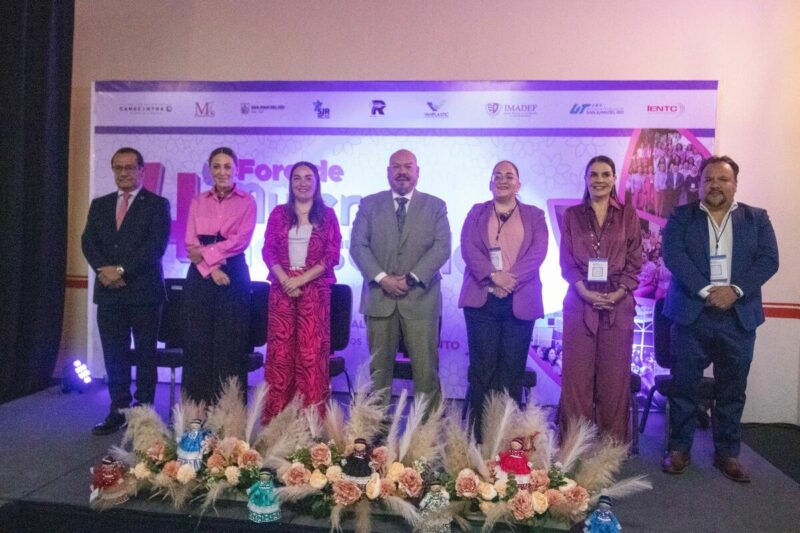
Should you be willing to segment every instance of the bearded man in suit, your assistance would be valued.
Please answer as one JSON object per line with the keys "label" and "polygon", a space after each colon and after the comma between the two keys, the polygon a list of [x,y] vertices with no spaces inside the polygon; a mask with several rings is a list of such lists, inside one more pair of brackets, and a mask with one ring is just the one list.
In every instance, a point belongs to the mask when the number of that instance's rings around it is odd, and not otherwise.
{"label": "bearded man in suit", "polygon": [[691,460],[689,455],[696,423],[698,395],[704,368],[710,363],[714,364],[715,393],[712,423],[715,452],[714,464],[727,477],[738,482],[750,482],[750,477],[738,460],[741,433],[740,422],[745,402],[746,383],[752,359],[757,327],[764,322],[761,287],[778,269],[778,250],[775,234],[766,211],[734,200],[738,182],[739,167],[729,156],[714,156],[705,160],[700,167],[702,200],[676,208],[665,227],[663,237],[663,258],[672,275],[663,313],[672,320],[671,337],[673,392],[669,399],[670,415],[670,433],[668,447],[662,466],[665,473],[682,474]]}
{"label": "bearded man in suit", "polygon": [[[109,415],[92,429],[94,435],[112,434],[125,425],[125,417],[120,411],[131,406],[131,365],[137,366],[137,384],[134,404],[153,404],[158,371],[155,356],[162,304],[166,297],[161,260],[168,242],[171,220],[168,200],[142,187],[144,164],[142,154],[130,147],[119,148],[112,158],[111,165],[118,191],[92,200],[86,226],[82,236],[82,251],[96,275],[93,300],[97,307],[97,324],[102,344],[111,404]],[[133,359],[130,352],[131,335],[134,342]]]}
{"label": "bearded man in suit", "polygon": [[430,409],[439,404],[441,393],[438,372],[439,325],[442,305],[440,268],[448,261],[451,250],[451,236],[445,201],[416,189],[419,173],[416,156],[410,150],[402,149],[391,155],[387,171],[390,189],[362,198],[351,232],[350,254],[363,277],[360,311],[365,315],[371,359],[370,368],[373,390],[382,392],[384,403],[389,402],[396,356],[402,336],[411,362],[415,394],[425,394]]}

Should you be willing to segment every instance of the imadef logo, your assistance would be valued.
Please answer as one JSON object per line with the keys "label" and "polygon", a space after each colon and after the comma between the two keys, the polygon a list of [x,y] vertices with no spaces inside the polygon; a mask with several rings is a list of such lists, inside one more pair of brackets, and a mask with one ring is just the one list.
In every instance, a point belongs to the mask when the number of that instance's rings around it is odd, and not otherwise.
{"label": "imadef logo", "polygon": [[213,102],[205,102],[201,104],[200,102],[195,102],[195,117],[211,118],[215,116],[215,112],[213,106]]}

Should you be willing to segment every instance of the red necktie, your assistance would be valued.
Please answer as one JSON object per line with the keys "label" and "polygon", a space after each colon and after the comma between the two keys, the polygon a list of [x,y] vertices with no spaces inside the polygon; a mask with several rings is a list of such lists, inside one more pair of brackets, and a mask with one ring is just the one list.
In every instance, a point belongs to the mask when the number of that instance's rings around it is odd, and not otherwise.
{"label": "red necktie", "polygon": [[129,192],[124,192],[122,197],[122,201],[119,205],[116,214],[116,223],[118,231],[121,226],[127,212],[129,206],[130,194]]}

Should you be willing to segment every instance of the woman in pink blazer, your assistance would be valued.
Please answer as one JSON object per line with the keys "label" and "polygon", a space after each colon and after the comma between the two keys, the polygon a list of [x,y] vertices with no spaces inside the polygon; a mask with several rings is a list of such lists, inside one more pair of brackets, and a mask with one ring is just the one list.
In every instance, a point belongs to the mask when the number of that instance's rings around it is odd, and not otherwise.
{"label": "woman in pink blazer", "polygon": [[461,233],[461,250],[465,265],[464,277],[458,306],[464,309],[470,357],[468,400],[477,439],[482,439],[481,426],[484,397],[491,391],[507,390],[514,399],[521,404],[522,382],[535,319],[543,317],[542,287],[538,271],[546,256],[548,244],[548,230],[542,209],[519,201],[517,194],[521,186],[517,167],[511,161],[501,161],[495,165],[490,182],[492,200],[474,205],[468,214]]}

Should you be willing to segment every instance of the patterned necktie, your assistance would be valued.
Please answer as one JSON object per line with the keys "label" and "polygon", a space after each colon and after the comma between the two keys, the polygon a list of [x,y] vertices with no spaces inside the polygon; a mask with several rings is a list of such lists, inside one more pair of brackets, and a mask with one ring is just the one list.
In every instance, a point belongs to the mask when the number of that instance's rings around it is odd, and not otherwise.
{"label": "patterned necktie", "polygon": [[116,214],[116,223],[118,231],[121,226],[127,212],[129,206],[130,194],[129,192],[123,192],[122,199],[118,207]]}
{"label": "patterned necktie", "polygon": [[396,215],[398,224],[399,231],[402,233],[406,217],[406,204],[408,201],[408,199],[403,197],[399,197],[395,199],[398,204],[398,207],[396,211]]}

